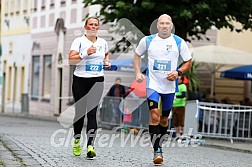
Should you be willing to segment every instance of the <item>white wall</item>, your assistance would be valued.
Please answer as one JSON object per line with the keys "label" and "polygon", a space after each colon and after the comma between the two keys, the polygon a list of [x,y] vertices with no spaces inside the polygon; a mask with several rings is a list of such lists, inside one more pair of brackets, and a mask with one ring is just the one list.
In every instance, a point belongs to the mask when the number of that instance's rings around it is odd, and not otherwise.
{"label": "white wall", "polygon": [[[17,93],[20,94],[20,87],[18,87],[22,84],[20,83],[21,79],[21,67],[23,66],[25,67],[24,92],[28,93],[28,76],[31,51],[32,47],[32,42],[30,33],[25,35],[8,36],[2,37],[3,52],[3,56],[7,59],[7,66],[6,72],[8,72],[8,69],[11,65],[12,67],[14,62],[15,62],[18,69],[17,70],[16,81],[17,79]],[[13,52],[10,56],[9,51],[9,43],[12,42],[13,44]],[[13,87],[13,83],[7,83],[9,84],[5,86],[9,86]]]}
{"label": "white wall", "polygon": [[[41,10],[41,2],[43,1],[38,1],[38,6],[37,11],[32,14],[32,18],[35,19],[33,18],[37,19],[37,28],[32,27],[32,33],[41,33],[50,31],[54,31],[54,27],[57,19],[59,18],[63,18],[66,26],[67,26],[68,29],[79,27],[83,27],[83,22],[82,20],[86,14],[84,11],[85,11],[83,2],[81,1],[83,0],[77,0],[77,2],[73,4],[72,5],[72,1],[66,1],[66,5],[62,7],[58,0],[54,2],[56,3],[55,4],[54,8],[50,8],[50,1],[46,1],[46,6],[44,10]],[[49,21],[51,13],[52,14],[54,14],[54,22],[49,27]],[[45,27],[41,27],[41,16],[45,16]],[[71,19],[72,17],[76,18],[76,22],[75,23],[71,23]],[[76,9],[76,15],[71,16],[71,12]],[[65,12],[65,14],[61,15]]]}

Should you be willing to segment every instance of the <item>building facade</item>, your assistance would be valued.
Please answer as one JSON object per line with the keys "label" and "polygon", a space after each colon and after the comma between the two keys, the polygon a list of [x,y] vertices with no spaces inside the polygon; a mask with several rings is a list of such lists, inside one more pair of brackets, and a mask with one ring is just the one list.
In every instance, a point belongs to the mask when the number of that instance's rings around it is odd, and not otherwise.
{"label": "building facade", "polygon": [[31,49],[32,45],[31,36],[31,8],[32,0],[1,0],[1,18],[3,18],[1,21],[1,32],[2,54],[2,59],[1,57],[2,65],[2,75],[3,79],[2,88],[2,112],[21,112],[21,101],[23,96],[28,93],[29,65],[30,61]]}
{"label": "building facade", "polygon": [[[72,41],[77,37],[83,35],[84,31],[84,19],[88,13],[91,17],[95,15],[100,11],[100,5],[95,5],[84,8],[83,0],[73,0],[69,1],[63,0],[9,0],[2,0],[2,8],[1,16],[5,19],[1,22],[3,51],[2,61],[3,87],[1,96],[4,102],[2,106],[2,112],[19,112],[26,111],[33,115],[56,116],[68,109],[73,109],[73,101],[71,85],[74,66],[68,66],[68,54]],[[108,25],[101,25],[98,35],[108,41],[109,47],[113,47],[111,34],[110,36],[108,32]],[[114,82],[114,79],[119,75],[112,72],[106,72],[105,87],[104,95]],[[134,73],[127,73],[123,72],[122,75],[123,84],[131,85],[130,84],[134,77]],[[26,107],[25,111],[23,106]]]}
{"label": "building facade", "polygon": [[[1,42],[3,46],[2,61],[3,86],[2,99],[3,103],[2,107],[2,111],[7,112],[21,112],[24,101],[22,100],[25,96],[29,99],[28,112],[33,115],[56,116],[69,109],[73,109],[73,101],[71,85],[74,66],[68,66],[68,55],[71,44],[74,38],[83,35],[84,31],[83,27],[84,23],[83,19],[87,14],[94,15],[99,11],[100,7],[96,5],[85,8],[82,0],[12,0],[1,0],[1,17],[3,18],[1,21]],[[135,77],[134,73],[118,72],[107,71],[105,74],[105,84],[104,95],[108,91],[110,87],[114,82],[115,78],[119,76],[122,78],[122,84],[126,86],[130,86]],[[193,47],[211,44],[221,44],[220,36],[225,39],[225,35],[220,34],[218,30],[208,30],[207,35],[210,40],[193,41]],[[111,36],[108,32],[108,25],[102,25],[98,35],[109,42],[109,47],[112,48],[113,44]],[[200,73],[201,79],[204,83],[203,89],[207,91],[210,86],[210,73],[203,67]],[[215,93],[221,97],[225,95],[218,86],[218,76],[216,76]]]}
{"label": "building facade", "polygon": [[[72,75],[74,70],[74,66],[68,66],[68,54],[72,41],[77,37],[83,35],[84,31],[84,23],[83,18],[89,13],[90,16],[94,15],[99,11],[100,7],[96,5],[85,8],[82,0],[73,0],[69,1],[63,0],[41,0],[43,1],[34,0],[32,19],[32,32],[31,34],[33,42],[32,46],[31,57],[29,90],[30,102],[29,113],[35,115],[56,116],[63,112],[67,109],[72,108],[73,101],[71,85],[72,81]],[[100,26],[99,36],[104,38],[108,34],[105,26]]]}
{"label": "building facade", "polygon": [[[247,81],[230,79],[226,79],[220,78],[220,73],[217,73],[215,87],[216,91],[215,91],[221,100],[222,99],[226,97],[230,97],[230,98],[233,102],[238,104],[241,101],[245,98],[249,97],[248,98],[252,99],[252,85],[251,81]],[[235,32],[231,32],[230,29],[222,29],[218,31],[217,36],[217,44],[223,46],[240,50],[252,53],[251,40],[252,42],[252,32],[249,30],[243,31],[239,33]],[[226,66],[222,68],[221,67],[220,72],[226,70],[237,66]],[[250,64],[252,64],[252,56],[250,60],[245,60]],[[239,28],[241,26],[237,23],[235,23],[235,27]],[[240,55],[236,55],[239,56],[240,58]]]}
{"label": "building facade", "polygon": [[[2,48],[1,39],[0,42],[0,113],[2,110],[2,95],[1,97],[2,93],[2,63],[1,59],[2,55]],[[1,25],[2,18],[2,15],[0,14],[0,40],[1,38],[1,27],[2,23]],[[1,14],[1,8],[2,10],[1,3],[2,3],[0,0],[0,12]]]}
{"label": "building facade", "polygon": [[[214,80],[214,93],[216,98],[220,101],[228,97],[233,102],[231,103],[239,104],[243,99],[247,97],[252,98],[252,86],[251,81],[247,81],[230,79],[220,77],[220,73],[223,71],[238,66],[236,65],[228,65],[222,64],[215,73]],[[216,30],[218,29],[207,30],[206,36],[210,39],[208,40],[192,40],[192,46],[197,47],[207,45],[218,45],[223,46],[228,48],[232,48],[252,53],[252,48],[249,46],[252,39],[252,32],[248,30],[249,31],[244,31],[240,33],[232,32],[228,29],[224,29]],[[205,66],[201,66],[197,72],[199,79],[200,77],[201,83],[200,90],[202,94],[208,95],[210,94],[211,80],[211,71]],[[250,60],[246,60],[252,63],[252,56]]]}

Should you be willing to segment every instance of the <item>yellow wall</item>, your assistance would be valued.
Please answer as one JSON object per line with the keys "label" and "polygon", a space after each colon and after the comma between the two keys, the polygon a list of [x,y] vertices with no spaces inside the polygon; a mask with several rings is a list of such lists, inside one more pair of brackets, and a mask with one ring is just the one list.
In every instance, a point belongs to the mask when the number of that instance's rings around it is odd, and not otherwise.
{"label": "yellow wall", "polygon": [[15,35],[26,34],[31,32],[31,29],[29,28],[23,28],[21,29],[22,28],[15,30],[2,31],[1,35],[4,36],[10,36]]}
{"label": "yellow wall", "polygon": [[[220,77],[220,73],[217,73],[216,78],[215,86],[215,90],[216,94],[220,99],[226,97],[224,96],[229,96],[234,103],[239,103],[239,101],[246,97],[252,96],[251,95],[248,88],[249,84],[246,83],[249,81],[227,79],[221,78]],[[252,31],[248,30],[238,33],[235,31],[232,32],[228,29],[222,29],[217,32],[217,42],[216,40],[217,45],[225,46],[228,47],[245,51],[250,52],[252,52],[251,42],[252,40]],[[226,70],[233,67],[226,66],[225,68],[220,69],[220,71]],[[238,23],[234,23],[237,28],[239,28],[242,26]]]}
{"label": "yellow wall", "polygon": [[[252,40],[252,31],[248,30],[244,31],[245,32],[237,33],[236,31],[232,32],[228,29],[222,29],[217,32],[217,45],[220,45],[229,47],[245,51],[252,52],[251,42]],[[236,27],[240,27],[238,23],[235,23]]]}
{"label": "yellow wall", "polygon": [[[5,36],[13,35],[26,34],[31,32],[31,27],[32,21],[30,15],[31,17],[32,1],[30,0],[13,0],[14,4],[11,4],[12,0],[5,0],[1,0],[1,4],[2,10],[1,8],[2,25],[2,29],[1,33],[2,37]],[[28,26],[26,22],[25,24],[25,17],[29,18],[29,24]],[[9,27],[8,29],[6,22],[4,21],[8,21],[9,23]],[[8,9],[6,9],[6,2],[8,1]]]}
{"label": "yellow wall", "polygon": [[[29,37],[31,30],[32,20],[31,14],[32,4],[33,0],[1,0],[1,16],[2,20],[1,24],[1,39],[3,50],[3,54],[2,61],[5,61],[5,65],[2,70],[6,73],[5,88],[5,101],[7,102],[11,100],[15,100],[19,103],[21,98],[21,93],[25,93],[23,92],[28,90],[27,80],[27,76],[28,72],[27,72],[30,55],[31,51],[30,47],[32,42]],[[12,67],[15,61],[16,68]],[[8,9],[5,7],[8,1]],[[19,50],[23,50],[21,56]],[[23,43],[27,47],[23,48]],[[10,3],[14,1],[14,4]],[[7,23],[7,22],[9,22],[9,27]],[[29,20],[29,22],[26,21]]]}

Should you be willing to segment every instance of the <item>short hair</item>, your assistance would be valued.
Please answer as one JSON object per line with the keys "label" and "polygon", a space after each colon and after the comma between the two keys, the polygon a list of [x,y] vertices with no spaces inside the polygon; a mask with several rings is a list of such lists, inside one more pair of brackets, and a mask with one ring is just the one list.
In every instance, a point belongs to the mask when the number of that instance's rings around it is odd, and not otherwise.
{"label": "short hair", "polygon": [[93,16],[89,17],[88,17],[85,22],[85,26],[86,26],[89,20],[92,19],[96,19],[98,22],[99,25],[99,19],[97,17]]}
{"label": "short hair", "polygon": [[121,79],[122,78],[118,77],[114,80],[117,81],[117,80],[121,81]]}

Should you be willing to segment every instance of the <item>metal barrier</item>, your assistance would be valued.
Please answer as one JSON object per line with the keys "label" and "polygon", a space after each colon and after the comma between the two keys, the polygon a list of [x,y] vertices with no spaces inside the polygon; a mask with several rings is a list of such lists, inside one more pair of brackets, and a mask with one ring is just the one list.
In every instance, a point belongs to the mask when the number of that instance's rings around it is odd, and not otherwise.
{"label": "metal barrier", "polygon": [[[244,106],[223,104],[203,102],[193,101],[188,101],[186,108],[185,121],[185,133],[188,133],[193,127],[192,135],[198,134],[206,137],[219,138],[230,139],[232,143],[234,139],[239,139],[252,140],[252,106]],[[125,128],[129,128],[148,129],[150,115],[146,98],[131,97],[121,98],[105,96],[103,99],[100,109],[100,124],[103,126],[109,126],[111,129],[114,128],[120,129]],[[168,132],[172,132],[171,120],[170,118]]]}
{"label": "metal barrier", "polygon": [[230,139],[232,143],[234,139],[239,139],[252,140],[252,106],[245,106],[233,105],[213,103],[202,102],[198,102],[197,105],[197,110],[198,126],[197,133],[202,135],[203,136],[218,138],[223,138]]}
{"label": "metal barrier", "polygon": [[149,124],[149,111],[146,98],[130,97],[122,98],[106,96],[103,99],[102,104],[100,110],[100,122],[102,126],[108,126],[112,128],[116,127],[116,128],[120,129],[121,128],[132,128],[147,129]]}

